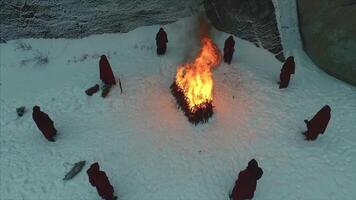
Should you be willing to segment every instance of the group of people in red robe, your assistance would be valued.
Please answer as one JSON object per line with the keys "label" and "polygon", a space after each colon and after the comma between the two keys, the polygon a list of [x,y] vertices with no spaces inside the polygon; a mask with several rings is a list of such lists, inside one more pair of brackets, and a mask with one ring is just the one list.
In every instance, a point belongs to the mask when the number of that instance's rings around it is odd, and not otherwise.
{"label": "group of people in red robe", "polygon": [[[167,47],[168,39],[167,34],[162,27],[161,27],[156,35],[156,39],[157,53],[159,55],[161,55],[165,54]],[[230,36],[225,40],[224,47],[224,56],[223,56],[225,64],[226,63],[231,64],[232,59],[235,49],[235,41],[233,37],[234,36]]]}
{"label": "group of people in red robe", "polygon": [[[168,39],[167,34],[162,27],[161,27],[156,35],[156,39],[157,53],[158,55],[162,55],[165,54],[167,47]],[[225,64],[226,63],[231,64],[232,59],[234,51],[235,51],[235,41],[233,38],[233,36],[229,36],[225,41],[224,46],[224,56],[223,56]]]}
{"label": "group of people in red robe", "polygon": [[[278,82],[279,86],[280,89],[287,88],[289,84],[290,80],[292,74],[295,74],[295,65],[294,58],[293,56],[289,56],[284,63],[281,70],[280,77],[280,81]],[[235,49],[235,40],[234,40],[232,35],[225,40],[224,47],[224,56],[223,54],[224,62],[230,64],[231,64],[232,59]]]}
{"label": "group of people in red robe", "polygon": [[[323,134],[327,126],[331,116],[330,111],[331,113],[331,108],[326,104],[310,121],[304,120],[307,126],[307,130],[304,134],[307,140],[315,140],[319,134]],[[293,56],[289,56],[284,63],[281,70],[280,75],[280,80],[278,83],[280,89],[287,88],[289,84],[290,80],[292,74],[295,74],[295,64]],[[235,43],[233,36],[229,36],[225,41],[224,48],[224,62],[230,64],[233,56]]]}
{"label": "group of people in red robe", "polygon": [[[100,171],[98,163],[93,163],[87,171],[88,177],[89,177],[89,181],[92,186],[96,187],[98,193],[103,199],[108,200],[114,200],[118,198],[114,194],[114,190],[105,172]],[[33,106],[33,111],[32,116],[35,123],[46,139],[51,142],[55,142],[55,138],[57,131],[54,126],[54,124],[50,117],[45,113],[41,111],[39,106]],[[106,56],[102,55],[99,62],[99,69],[100,79],[104,85],[103,92],[108,88],[116,84],[116,80],[109,62]],[[97,84],[85,91],[87,95],[91,96],[99,90],[99,85]]]}
{"label": "group of people in red robe", "polygon": [[[262,177],[263,171],[258,165],[257,160],[253,159],[248,164],[247,168],[239,173],[238,178],[230,196],[232,200],[252,199],[256,189],[257,181]],[[96,188],[99,195],[106,200],[113,200],[117,198],[114,195],[114,190],[105,172],[99,170],[99,163],[93,163],[87,171],[90,184]],[[310,120],[304,120],[308,129],[304,134],[306,140],[315,140],[319,135],[324,133],[331,117],[331,110],[330,106],[326,105]],[[46,139],[51,142],[55,142],[55,138],[57,131],[53,122],[47,114],[41,111],[40,107],[36,105],[33,108],[32,116],[35,123]],[[116,80],[109,62],[106,56],[102,55],[99,62],[99,67],[100,79],[107,89],[116,84]],[[281,69],[280,77],[279,88],[284,88],[288,87],[291,75],[295,73],[295,67],[294,58],[290,55],[286,60]],[[167,38],[167,34],[161,27],[156,36],[157,52],[158,55],[162,55],[166,53],[168,39]],[[224,62],[230,64],[233,57],[235,42],[232,36],[229,36],[226,40],[224,46]],[[85,92],[90,96],[99,90],[99,85],[97,84]]]}
{"label": "group of people in red robe", "polygon": [[[261,178],[263,174],[263,170],[259,167],[257,161],[254,159],[250,160],[246,169],[240,172],[234,186],[232,192],[229,196],[231,200],[242,200],[251,199],[254,197],[254,193],[256,189],[257,184],[257,180]],[[331,110],[330,106],[326,105],[310,120],[304,120],[307,126],[307,130],[304,134],[307,140],[313,140],[317,139],[318,135],[324,133],[325,131],[331,116]]]}
{"label": "group of people in red robe", "polygon": [[[307,131],[303,133],[305,135],[305,139],[308,140],[316,140],[318,136],[319,135],[324,133],[331,117],[331,109],[329,105],[325,105],[322,109],[318,111],[316,115],[310,120],[304,120],[304,123],[305,121],[307,127]],[[289,84],[290,80],[292,74],[295,74],[295,65],[294,58],[293,56],[289,56],[286,60],[282,67],[280,75],[279,87],[280,89],[287,88]]]}

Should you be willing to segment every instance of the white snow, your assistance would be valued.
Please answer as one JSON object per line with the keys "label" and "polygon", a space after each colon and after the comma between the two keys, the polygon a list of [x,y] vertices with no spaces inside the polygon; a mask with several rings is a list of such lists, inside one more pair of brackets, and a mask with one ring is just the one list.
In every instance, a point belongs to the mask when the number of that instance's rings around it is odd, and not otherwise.
{"label": "white snow", "polygon": [[[167,55],[156,57],[154,37],[160,26],[142,27],[125,34],[108,34],[73,40],[59,39],[31,39],[11,41],[0,45],[1,83],[0,186],[0,200],[93,200],[100,199],[95,189],[89,183],[85,172],[91,163],[98,161],[101,167],[107,174],[120,200],[194,200],[203,199],[216,200],[227,199],[239,171],[244,169],[250,159],[255,158],[265,172],[258,182],[254,200],[332,199],[350,200],[356,198],[356,157],[356,89],[324,73],[315,66],[299,51],[291,51],[296,58],[296,73],[292,78],[289,88],[280,91],[277,84],[281,65],[268,51],[256,47],[251,43],[238,39],[232,65],[221,64],[214,72],[214,116],[207,124],[195,126],[189,123],[182,111],[177,109],[175,100],[171,94],[169,87],[173,80],[177,65],[192,57],[198,48],[194,39],[196,25],[193,18],[186,18],[165,27],[169,39]],[[121,96],[119,86],[114,87],[106,99],[101,98],[99,93],[91,97],[85,95],[84,90],[99,82],[98,67],[98,57],[102,54],[107,54],[116,77],[120,77],[124,91]],[[325,134],[313,142],[307,142],[300,133],[306,129],[303,120],[312,117],[325,103],[332,107],[332,118]],[[59,132],[56,143],[47,142],[32,121],[31,110],[33,105],[39,105],[54,121]],[[72,180],[63,183],[62,178],[70,168],[69,164],[80,160],[89,161],[83,171]],[[48,55],[49,63],[42,65],[29,61],[24,64],[20,61],[33,59],[39,52]],[[212,30],[212,37],[221,50],[227,34]],[[17,119],[15,108],[24,105],[30,110],[21,118]],[[32,50],[18,49],[20,43],[31,44]]]}

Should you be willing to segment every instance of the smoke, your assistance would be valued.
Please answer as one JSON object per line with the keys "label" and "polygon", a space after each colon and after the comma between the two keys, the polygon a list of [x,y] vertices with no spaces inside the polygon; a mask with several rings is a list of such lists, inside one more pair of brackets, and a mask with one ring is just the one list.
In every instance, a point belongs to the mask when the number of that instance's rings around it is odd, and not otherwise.
{"label": "smoke", "polygon": [[206,16],[205,11],[200,11],[202,12],[197,13],[193,19],[193,20],[187,32],[188,37],[186,42],[188,43],[186,47],[186,54],[184,57],[184,62],[188,62],[195,58],[201,47],[201,39],[205,37],[210,37],[210,30],[211,32],[213,26],[211,24]]}
{"label": "smoke", "polygon": [[212,26],[209,22],[205,14],[202,14],[197,17],[198,28],[197,35],[199,42],[202,38],[206,37],[210,37],[210,32],[212,28]]}

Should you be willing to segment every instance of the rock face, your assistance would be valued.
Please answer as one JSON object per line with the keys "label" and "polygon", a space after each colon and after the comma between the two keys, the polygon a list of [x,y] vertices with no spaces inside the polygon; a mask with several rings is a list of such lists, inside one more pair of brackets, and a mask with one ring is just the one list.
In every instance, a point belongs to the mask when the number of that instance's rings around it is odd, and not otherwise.
{"label": "rock face", "polygon": [[206,0],[204,5],[208,17],[217,29],[230,33],[254,43],[255,45],[266,49],[275,54],[277,59],[284,61],[283,49],[277,24],[274,5],[273,6],[272,0],[223,0],[225,1],[217,0]]}
{"label": "rock face", "polygon": [[166,24],[177,20],[183,17],[191,15],[192,11],[199,7],[201,0],[182,0],[178,1],[174,0],[104,0],[100,1],[96,0],[56,0],[38,1],[16,0],[0,0],[0,22],[1,32],[0,41],[31,37],[36,38],[69,38],[84,37],[93,34],[120,32],[127,32],[140,26],[158,24]]}
{"label": "rock face", "polygon": [[284,61],[281,42],[278,31],[274,8],[271,0],[168,0],[104,0],[100,1],[94,0],[55,0],[39,1],[17,0],[0,1],[0,24],[1,30],[0,43],[15,39],[24,38],[74,38],[83,37],[94,34],[121,32],[127,32],[140,26],[171,23],[183,17],[189,16],[200,7],[203,2],[208,17],[216,28],[225,32],[231,33],[237,36],[250,41],[274,53],[279,60]]}
{"label": "rock face", "polygon": [[299,22],[304,48],[314,62],[329,74],[356,86],[356,0],[298,0]]}

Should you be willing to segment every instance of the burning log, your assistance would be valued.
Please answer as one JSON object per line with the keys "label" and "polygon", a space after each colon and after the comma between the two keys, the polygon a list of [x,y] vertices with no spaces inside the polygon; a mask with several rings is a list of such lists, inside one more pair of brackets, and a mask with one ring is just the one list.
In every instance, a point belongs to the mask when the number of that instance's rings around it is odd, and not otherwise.
{"label": "burning log", "polygon": [[190,108],[187,99],[184,94],[184,92],[180,89],[176,83],[175,81],[170,87],[173,95],[176,99],[179,108],[182,109],[185,115],[191,123],[197,125],[199,122],[206,123],[208,120],[213,114],[213,110],[212,101],[206,102],[200,105],[195,107],[193,112]]}
{"label": "burning log", "polygon": [[179,65],[177,71],[176,78],[170,88],[173,95],[176,99],[179,108],[181,108],[190,122],[196,125],[199,123],[205,123],[213,114],[213,108],[212,104],[213,98],[213,86],[212,69],[219,64],[221,56],[216,46],[211,39],[206,36],[201,41],[202,47],[199,52],[198,55],[194,61],[190,63]]}

